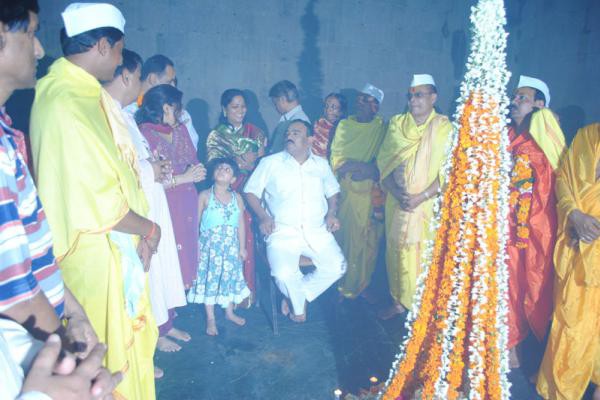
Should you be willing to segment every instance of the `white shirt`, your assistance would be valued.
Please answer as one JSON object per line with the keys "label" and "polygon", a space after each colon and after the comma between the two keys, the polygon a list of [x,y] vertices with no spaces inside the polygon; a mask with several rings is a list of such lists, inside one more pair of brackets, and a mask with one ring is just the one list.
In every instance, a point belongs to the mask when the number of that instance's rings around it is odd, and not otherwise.
{"label": "white shirt", "polygon": [[310,123],[310,121],[308,117],[303,110],[301,105],[299,103],[297,106],[293,108],[289,111],[281,116],[279,122],[290,121],[298,119],[303,120],[309,123]]}
{"label": "white shirt", "polygon": [[[186,109],[182,109],[180,116],[180,123],[183,123],[185,125],[193,145],[196,150],[197,150],[199,140],[199,136],[193,125],[191,117]],[[136,102],[134,102],[123,108],[124,112],[125,112],[133,116],[139,108]]]}
{"label": "white shirt", "polygon": [[263,158],[253,172],[244,188],[244,192],[253,194],[260,199],[264,199],[267,206],[267,211],[273,216],[275,225],[284,225],[299,228],[317,228],[324,226],[324,219],[328,209],[327,199],[340,192],[340,187],[327,161],[310,153],[309,157],[303,164],[299,164],[286,150]]}

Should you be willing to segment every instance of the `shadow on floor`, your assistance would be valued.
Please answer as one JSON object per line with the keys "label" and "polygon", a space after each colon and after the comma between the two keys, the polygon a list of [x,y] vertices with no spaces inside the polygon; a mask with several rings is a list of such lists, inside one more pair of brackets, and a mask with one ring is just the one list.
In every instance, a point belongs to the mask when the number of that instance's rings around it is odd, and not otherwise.
{"label": "shadow on floor", "polygon": [[[400,317],[387,321],[381,321],[376,318],[377,305],[370,305],[363,299],[338,302],[337,293],[333,288],[309,305],[307,323],[297,324],[279,315],[280,336],[273,336],[270,323],[270,305],[266,277],[262,277],[261,306],[237,311],[248,321],[245,327],[238,327],[225,319],[222,310],[217,310],[218,338],[205,335],[205,314],[202,306],[190,305],[179,310],[175,325],[189,332],[193,338],[178,354],[157,352],[155,363],[165,370],[165,376],[156,382],[157,398],[161,400],[209,400],[250,399],[319,400],[334,399],[333,390],[340,388],[346,393],[369,387],[369,378],[374,376],[381,380],[386,380],[404,331],[404,318]],[[541,348],[533,339],[525,343],[524,359],[531,361],[518,370],[513,370],[509,377],[512,383],[511,399],[518,400],[539,399],[532,384],[528,381],[529,371],[540,357]],[[377,290],[376,294],[385,293],[385,290]]]}

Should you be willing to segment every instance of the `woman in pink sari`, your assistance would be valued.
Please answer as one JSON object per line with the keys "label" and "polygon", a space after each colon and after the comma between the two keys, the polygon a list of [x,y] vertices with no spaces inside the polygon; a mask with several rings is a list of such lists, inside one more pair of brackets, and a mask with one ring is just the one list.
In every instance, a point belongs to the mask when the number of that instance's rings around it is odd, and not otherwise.
{"label": "woman in pink sari", "polygon": [[164,84],[153,87],[145,94],[142,105],[136,113],[135,117],[141,131],[148,142],[151,151],[159,157],[171,161],[173,171],[170,181],[165,183],[165,189],[174,230],[183,281],[186,289],[190,287],[195,278],[198,260],[198,236],[199,232],[198,211],[198,195],[194,183],[204,180],[206,175],[206,171],[203,165],[199,163],[194,147],[184,124],[180,124],[178,116],[182,108],[182,92],[170,85]]}
{"label": "woman in pink sari", "polygon": [[[255,168],[258,158],[263,156],[266,144],[266,137],[262,131],[254,125],[244,121],[247,109],[245,96],[240,89],[228,89],[221,96],[222,115],[216,128],[210,132],[207,138],[207,162],[222,157],[235,159],[240,169],[240,173],[236,181],[232,186],[233,189],[240,192],[249,176]],[[246,247],[248,255],[244,264],[244,277],[249,288],[254,296],[255,290],[255,272],[254,239],[251,214],[246,209],[244,213],[246,234]]]}

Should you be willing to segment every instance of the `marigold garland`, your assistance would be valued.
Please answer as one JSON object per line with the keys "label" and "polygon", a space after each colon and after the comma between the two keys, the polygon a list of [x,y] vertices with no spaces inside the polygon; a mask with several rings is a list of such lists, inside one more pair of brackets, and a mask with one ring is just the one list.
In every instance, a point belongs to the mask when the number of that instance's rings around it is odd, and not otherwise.
{"label": "marigold garland", "polygon": [[529,218],[533,191],[534,178],[528,154],[519,154],[514,161],[514,165],[511,176],[511,182],[510,205],[516,210],[517,224],[516,232],[517,236],[516,246],[522,249],[527,248],[529,239],[529,226],[528,222]]}
{"label": "marigold garland", "polygon": [[446,187],[434,206],[435,216],[430,228],[436,232],[435,239],[427,244],[423,254],[424,269],[418,279],[415,297],[406,322],[407,334],[381,395],[384,400],[394,400],[418,397],[424,399],[509,399],[507,346],[507,317],[508,277],[505,248],[508,232],[507,218],[510,201],[518,201],[522,215],[529,212],[526,193],[528,185],[527,169],[519,164],[512,176],[513,180],[525,178],[518,194],[510,193],[511,161],[508,146],[506,112],[508,101],[505,90],[509,77],[505,61],[506,34],[504,30],[505,14],[502,0],[481,0],[472,10],[471,18],[473,35],[468,63],[455,118],[455,128],[448,151],[448,161],[444,168]]}

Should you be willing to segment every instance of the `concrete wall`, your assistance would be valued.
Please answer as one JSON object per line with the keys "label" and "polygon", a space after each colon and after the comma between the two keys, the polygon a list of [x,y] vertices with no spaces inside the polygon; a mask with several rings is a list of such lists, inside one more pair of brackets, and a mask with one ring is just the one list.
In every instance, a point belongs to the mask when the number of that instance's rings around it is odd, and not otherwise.
{"label": "concrete wall", "polygon": [[[200,134],[206,134],[218,119],[220,92],[231,87],[246,89],[251,96],[250,120],[265,128],[272,129],[278,118],[267,95],[269,87],[279,79],[289,79],[299,85],[309,117],[319,116],[322,97],[332,91],[342,91],[350,94],[368,81],[383,89],[386,95],[380,111],[387,118],[404,110],[406,88],[413,73],[432,73],[439,85],[439,110],[452,114],[469,46],[468,17],[473,0],[155,0],[112,1],[126,16],[126,46],[147,57],[158,52],[166,54],[174,60],[186,103]],[[585,123],[600,121],[600,0],[507,0],[509,38],[508,63],[515,76],[511,81],[511,91],[519,74],[533,75],[545,80],[551,88],[553,109],[558,111],[568,136]],[[62,25],[60,14],[68,0],[39,0],[42,9],[40,37],[49,57],[61,56],[57,33]]]}

